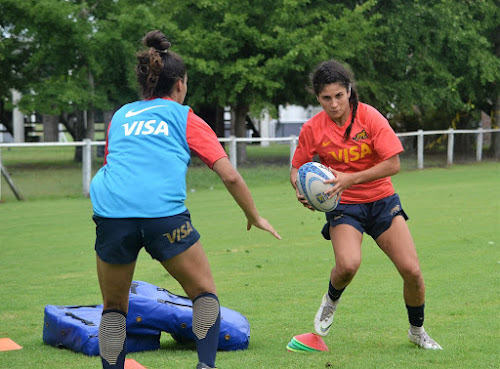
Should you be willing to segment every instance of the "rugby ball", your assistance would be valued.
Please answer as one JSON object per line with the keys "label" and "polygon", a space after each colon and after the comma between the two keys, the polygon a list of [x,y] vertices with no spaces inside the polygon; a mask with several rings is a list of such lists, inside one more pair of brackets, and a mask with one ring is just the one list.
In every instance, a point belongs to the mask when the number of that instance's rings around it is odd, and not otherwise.
{"label": "rugby ball", "polygon": [[312,207],[316,210],[323,212],[329,212],[334,210],[337,206],[340,200],[340,197],[336,195],[332,198],[328,198],[328,194],[324,192],[335,185],[329,183],[325,184],[323,180],[335,179],[335,175],[325,166],[316,162],[309,162],[304,164],[299,168],[296,181],[297,188],[300,194],[304,196]]}

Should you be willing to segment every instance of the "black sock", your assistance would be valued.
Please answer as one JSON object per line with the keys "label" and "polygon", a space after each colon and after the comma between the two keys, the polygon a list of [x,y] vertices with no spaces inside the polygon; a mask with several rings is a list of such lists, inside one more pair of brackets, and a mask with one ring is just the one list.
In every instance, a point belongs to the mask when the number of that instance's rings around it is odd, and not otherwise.
{"label": "black sock", "polygon": [[210,367],[215,368],[215,360],[219,342],[220,324],[220,307],[218,299],[216,295],[209,293],[203,293],[195,298],[193,302],[193,319],[192,328],[195,335],[195,339],[199,362],[207,365]]}
{"label": "black sock", "polygon": [[408,318],[411,325],[418,327],[422,327],[424,322],[424,314],[425,302],[422,306],[413,307],[406,305],[407,310],[408,314]]}
{"label": "black sock", "polygon": [[340,298],[346,287],[345,287],[340,290],[335,289],[331,283],[331,281],[329,281],[329,283],[328,294],[331,300],[334,301],[338,300]]}

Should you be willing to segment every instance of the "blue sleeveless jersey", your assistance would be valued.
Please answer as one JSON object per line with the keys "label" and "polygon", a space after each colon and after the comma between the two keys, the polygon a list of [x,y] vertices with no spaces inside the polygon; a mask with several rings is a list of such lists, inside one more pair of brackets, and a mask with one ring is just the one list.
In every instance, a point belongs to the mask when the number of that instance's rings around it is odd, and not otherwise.
{"label": "blue sleeveless jersey", "polygon": [[187,117],[190,108],[173,101],[159,98],[151,100],[133,102],[122,107],[113,115],[108,132],[107,145],[108,150],[104,165],[97,173],[91,182],[90,195],[94,212],[98,216],[110,218],[154,218],[175,215],[185,211],[186,187],[185,178],[191,155],[186,138]]}

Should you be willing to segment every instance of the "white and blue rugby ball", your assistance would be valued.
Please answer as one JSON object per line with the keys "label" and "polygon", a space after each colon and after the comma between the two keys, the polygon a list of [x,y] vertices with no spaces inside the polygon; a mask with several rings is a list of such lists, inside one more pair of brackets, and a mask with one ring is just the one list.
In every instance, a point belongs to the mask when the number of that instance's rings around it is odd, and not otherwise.
{"label": "white and blue rugby ball", "polygon": [[329,212],[334,210],[337,206],[340,200],[340,196],[336,195],[329,199],[327,194],[324,192],[335,185],[328,183],[326,185],[323,181],[335,178],[335,175],[325,166],[316,162],[309,162],[304,164],[299,168],[296,182],[299,193],[305,197],[310,205],[316,210],[323,212]]}

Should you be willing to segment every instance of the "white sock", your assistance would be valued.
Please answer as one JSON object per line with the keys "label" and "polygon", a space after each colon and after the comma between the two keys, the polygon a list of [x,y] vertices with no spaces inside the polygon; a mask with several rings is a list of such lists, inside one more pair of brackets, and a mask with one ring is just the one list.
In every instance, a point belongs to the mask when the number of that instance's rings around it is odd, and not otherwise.
{"label": "white sock", "polygon": [[410,325],[410,330],[411,334],[416,335],[420,335],[425,332],[425,331],[422,325],[422,327],[418,327],[416,326]]}
{"label": "white sock", "polygon": [[331,306],[336,307],[338,304],[340,300],[340,298],[336,300],[335,301],[331,299],[328,293],[326,295],[327,303]]}

